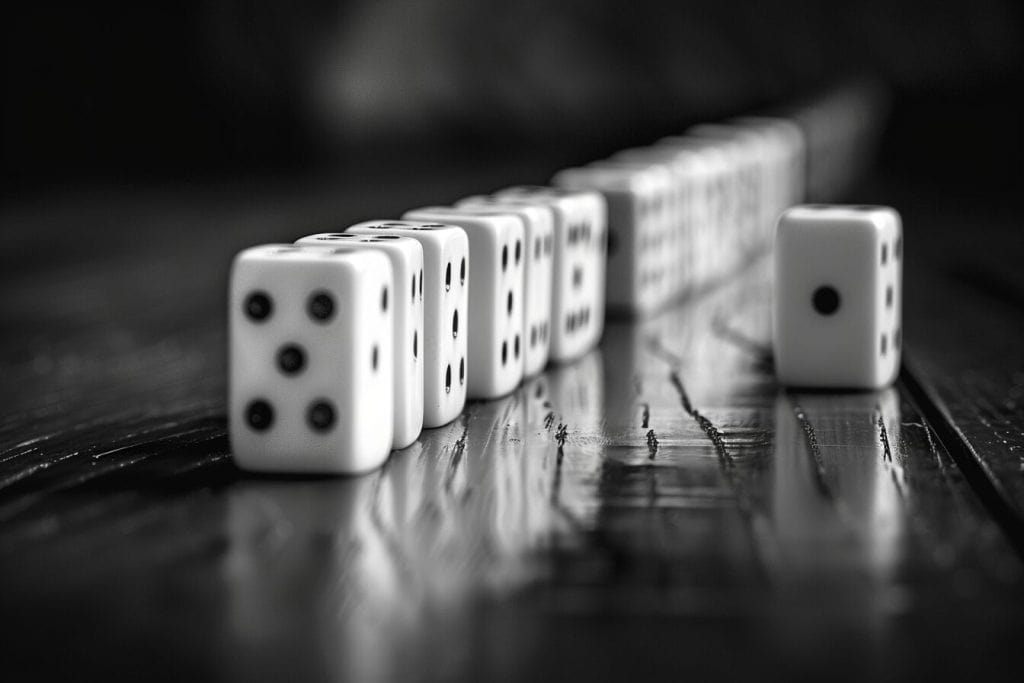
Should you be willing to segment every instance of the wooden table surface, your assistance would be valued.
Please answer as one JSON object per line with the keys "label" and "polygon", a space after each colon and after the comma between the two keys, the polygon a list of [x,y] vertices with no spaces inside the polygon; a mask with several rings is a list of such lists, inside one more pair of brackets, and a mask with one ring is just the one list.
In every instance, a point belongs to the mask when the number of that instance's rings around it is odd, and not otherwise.
{"label": "wooden table surface", "polygon": [[[988,215],[981,229],[971,216],[881,188],[867,200],[891,200],[904,214],[907,238],[906,367],[895,387],[876,393],[789,393],[771,375],[765,262],[646,323],[609,322],[601,347],[576,364],[550,370],[502,401],[470,403],[462,417],[394,455],[380,472],[356,479],[251,476],[234,467],[225,433],[225,283],[231,253],[254,242],[276,241],[520,181],[539,181],[563,159],[455,166],[439,178],[423,170],[396,176],[386,166],[328,178],[186,187],[108,189],[27,200],[3,209],[0,367],[0,652],[5,681],[49,677],[232,680],[425,678],[429,679],[683,678],[876,680],[966,677],[1018,680],[1024,663],[1024,572],[1021,562],[1024,359],[1019,223]],[[963,225],[986,237],[965,247]]]}

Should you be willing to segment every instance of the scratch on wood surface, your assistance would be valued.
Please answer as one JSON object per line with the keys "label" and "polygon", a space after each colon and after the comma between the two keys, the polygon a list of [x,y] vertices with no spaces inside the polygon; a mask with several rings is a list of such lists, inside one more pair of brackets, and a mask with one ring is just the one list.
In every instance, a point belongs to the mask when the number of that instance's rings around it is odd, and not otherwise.
{"label": "scratch on wood surface", "polygon": [[794,415],[803,433],[812,465],[812,469],[816,486],[821,495],[831,500],[835,500],[834,492],[827,482],[824,462],[813,426],[805,412],[799,404],[794,402],[792,406]]}
{"label": "scratch on wood surface", "polygon": [[559,423],[558,427],[556,431],[556,440],[558,444],[558,448],[560,452],[563,448],[568,436],[567,427],[564,423]]}
{"label": "scratch on wood surface", "polygon": [[879,428],[879,434],[881,442],[883,446],[883,457],[888,462],[892,462],[892,453],[887,431],[881,411],[880,407],[875,407],[878,412],[877,419],[877,424]]}
{"label": "scratch on wood surface", "polygon": [[659,443],[655,431],[652,429],[648,431],[646,436],[649,453],[649,459],[654,461],[654,459],[659,447]]}
{"label": "scratch on wood surface", "polygon": [[698,425],[714,446],[723,466],[732,469],[735,465],[732,456],[727,450],[723,436],[714,424],[691,405],[689,398],[677,371],[673,369],[670,373],[670,380],[679,395],[681,403],[685,412],[696,421]]}
{"label": "scratch on wood surface", "polygon": [[450,460],[445,479],[445,489],[450,490],[466,447],[469,429],[469,412],[462,414],[463,430],[459,438],[450,447],[452,451],[452,459]]}
{"label": "scratch on wood surface", "polygon": [[641,428],[649,428],[650,412],[650,407],[648,403],[643,403],[642,419]]}

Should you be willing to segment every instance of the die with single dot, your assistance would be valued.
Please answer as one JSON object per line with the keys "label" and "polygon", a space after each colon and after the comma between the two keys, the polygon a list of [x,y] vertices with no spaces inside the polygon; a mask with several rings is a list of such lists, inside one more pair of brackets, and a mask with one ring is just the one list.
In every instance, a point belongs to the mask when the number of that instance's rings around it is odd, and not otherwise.
{"label": "die with single dot", "polygon": [[812,204],[792,207],[781,214],[776,230],[774,264],[775,278],[773,336],[776,373],[781,384],[802,387],[876,389],[892,383],[899,371],[902,347],[901,319],[903,242],[901,218],[895,210],[885,206]]}
{"label": "die with single dot", "polygon": [[380,466],[388,457],[393,441],[393,279],[391,263],[384,254],[374,250],[343,252],[323,248],[291,245],[265,245],[244,250],[235,259],[231,270],[229,324],[229,434],[235,462],[245,470],[274,472],[350,474],[368,471]]}

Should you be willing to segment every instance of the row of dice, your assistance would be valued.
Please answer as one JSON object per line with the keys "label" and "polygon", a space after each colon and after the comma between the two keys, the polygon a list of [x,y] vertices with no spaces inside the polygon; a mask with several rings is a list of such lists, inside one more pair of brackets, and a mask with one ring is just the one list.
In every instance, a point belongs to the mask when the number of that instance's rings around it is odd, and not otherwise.
{"label": "row of dice", "polygon": [[606,202],[598,192],[517,186],[488,196],[469,197],[452,206],[425,207],[407,212],[402,219],[363,222],[339,232],[305,236],[292,245],[265,245],[247,249],[236,257],[231,276],[230,438],[236,461],[244,468],[261,471],[314,472],[361,472],[380,466],[392,449],[411,445],[424,427],[440,427],[459,416],[467,398],[492,399],[511,393],[525,377],[539,373],[550,362],[574,362],[597,344],[603,330],[607,228]]}
{"label": "row of dice", "polygon": [[607,302],[610,309],[634,315],[646,315],[728,273],[733,272],[770,244],[775,219],[783,209],[802,200],[804,192],[805,145],[801,129],[788,119],[779,117],[741,117],[722,124],[705,124],[692,127],[682,136],[665,138],[648,147],[627,149],[610,158],[557,173],[552,183],[565,188],[598,190],[607,198],[609,215],[609,248]]}

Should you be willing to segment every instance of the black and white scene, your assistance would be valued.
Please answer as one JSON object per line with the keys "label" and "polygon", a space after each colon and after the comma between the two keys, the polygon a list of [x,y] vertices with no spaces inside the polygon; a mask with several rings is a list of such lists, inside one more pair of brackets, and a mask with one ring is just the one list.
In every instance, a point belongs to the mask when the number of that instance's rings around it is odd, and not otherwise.
{"label": "black and white scene", "polygon": [[120,7],[60,1],[10,6],[0,24],[0,524],[0,681],[27,681],[870,681],[1024,681],[1024,6],[1012,0],[717,1],[331,0],[187,0]]}

